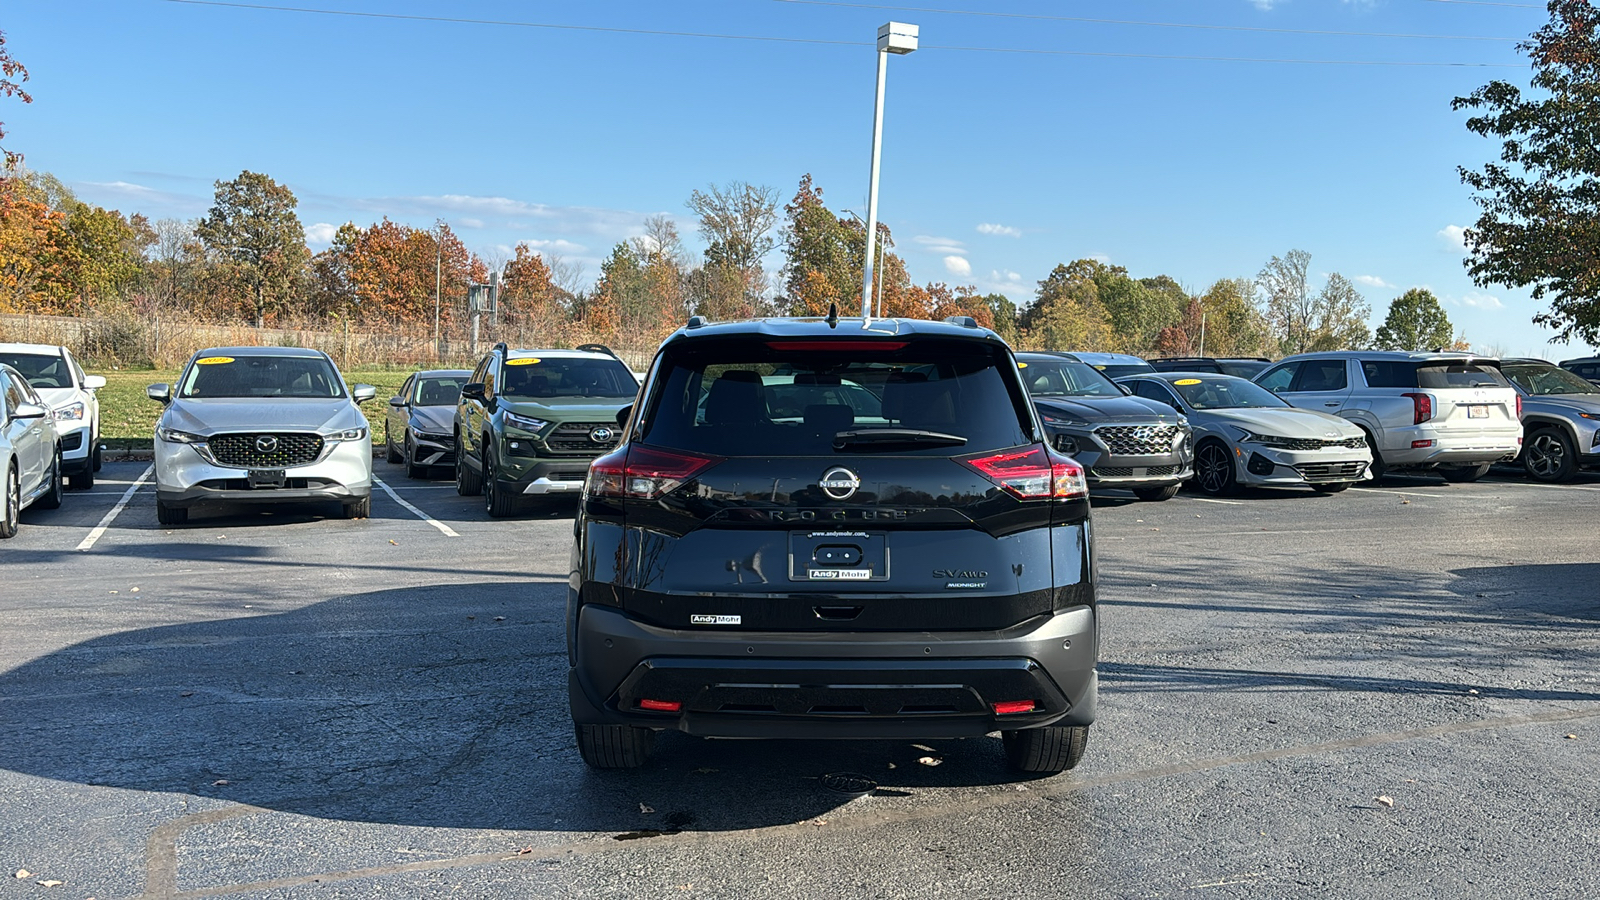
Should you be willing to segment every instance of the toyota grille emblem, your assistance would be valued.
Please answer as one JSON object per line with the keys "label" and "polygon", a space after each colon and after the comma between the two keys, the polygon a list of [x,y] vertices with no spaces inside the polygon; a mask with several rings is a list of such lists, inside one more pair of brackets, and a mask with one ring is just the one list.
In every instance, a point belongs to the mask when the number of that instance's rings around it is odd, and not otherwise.
{"label": "toyota grille emblem", "polygon": [[589,431],[589,437],[592,442],[602,444],[610,442],[614,436],[614,432],[611,428],[604,426],[598,426]]}
{"label": "toyota grille emblem", "polygon": [[255,447],[258,452],[264,454],[270,454],[276,451],[278,448],[279,441],[277,437],[270,435],[262,435],[257,438],[255,442]]}
{"label": "toyota grille emblem", "polygon": [[834,467],[825,472],[819,482],[819,486],[828,497],[838,500],[846,500],[853,496],[860,487],[860,478],[852,471],[843,467]]}

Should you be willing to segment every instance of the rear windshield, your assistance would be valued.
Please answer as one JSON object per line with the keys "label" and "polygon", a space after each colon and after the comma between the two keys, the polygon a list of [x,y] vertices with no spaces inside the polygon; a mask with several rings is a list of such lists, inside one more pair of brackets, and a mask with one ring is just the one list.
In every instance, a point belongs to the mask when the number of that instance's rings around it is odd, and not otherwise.
{"label": "rear windshield", "polygon": [[427,376],[418,378],[414,402],[417,406],[454,406],[457,402],[462,388],[469,376],[463,375],[453,375],[451,376]]}
{"label": "rear windshield", "polygon": [[564,357],[533,358],[525,357],[506,360],[503,369],[503,381],[499,393],[506,397],[543,398],[589,397],[606,398],[632,398],[637,393],[638,383],[629,368],[617,360]]}
{"label": "rear windshield", "polygon": [[1272,363],[1259,361],[1233,361],[1219,361],[1218,366],[1224,374],[1247,379],[1252,379],[1267,368]]}
{"label": "rear windshield", "polygon": [[66,360],[61,354],[0,354],[0,364],[9,365],[15,369],[35,388],[70,388],[74,386],[74,381]]}
{"label": "rear windshield", "polygon": [[[969,341],[927,339],[910,341],[860,342],[848,350],[787,347],[783,341],[709,341],[668,349],[638,439],[646,444],[722,456],[798,456],[888,452],[911,455],[958,455],[1014,447],[1031,442],[1031,419],[1015,381],[1002,375],[1002,367],[1015,369],[1011,357],[1001,348]],[[937,436],[928,442],[872,443],[873,430]],[[845,440],[840,433],[857,433],[858,441]]]}
{"label": "rear windshield", "polygon": [[[1223,372],[1221,365],[1207,360],[1159,360],[1151,361],[1150,365],[1155,371],[1166,372],[1210,372],[1219,373]],[[1228,372],[1225,374],[1238,374],[1232,372]]]}
{"label": "rear windshield", "polygon": [[1037,397],[1119,397],[1123,395],[1119,388],[1103,374],[1087,364],[1063,359],[1049,359],[1031,358],[1019,363],[1024,384],[1031,395]]}
{"label": "rear windshield", "polygon": [[1369,387],[1424,388],[1437,389],[1510,387],[1496,366],[1476,363],[1453,363],[1394,361],[1362,361],[1362,368]]}
{"label": "rear windshield", "polygon": [[181,387],[180,396],[186,398],[229,398],[262,397],[329,399],[345,396],[342,382],[332,365],[325,359],[318,357],[288,357],[254,355],[236,357],[214,356],[197,359],[190,367]]}
{"label": "rear windshield", "polygon": [[1096,365],[1092,367],[1110,379],[1115,379],[1137,374],[1145,374],[1157,371],[1152,366],[1147,364],[1120,364]]}
{"label": "rear windshield", "polygon": [[1503,370],[1504,375],[1531,395],[1591,394],[1600,392],[1592,383],[1565,369],[1548,365],[1521,365],[1517,366],[1506,366]]}

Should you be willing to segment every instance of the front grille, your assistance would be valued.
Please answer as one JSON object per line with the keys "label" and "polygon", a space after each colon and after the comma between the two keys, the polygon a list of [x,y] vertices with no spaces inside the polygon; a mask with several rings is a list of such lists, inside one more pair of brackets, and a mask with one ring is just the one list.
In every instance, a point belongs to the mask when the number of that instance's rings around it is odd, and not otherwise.
{"label": "front grille", "polygon": [[1304,464],[1293,468],[1305,479],[1312,480],[1330,478],[1356,478],[1361,475],[1367,464],[1363,461],[1356,461],[1319,463]]}
{"label": "front grille", "polygon": [[1111,454],[1116,456],[1135,455],[1164,455],[1172,452],[1174,438],[1180,433],[1177,425],[1149,425],[1127,426],[1100,426],[1094,430],[1095,435],[1106,444]]}
{"label": "front grille", "polygon": [[[1095,476],[1101,478],[1124,477],[1132,477],[1136,475],[1135,467],[1095,467],[1092,471]],[[1180,466],[1167,465],[1147,467],[1143,469],[1143,475],[1150,477],[1168,477],[1178,474],[1181,470]]]}
{"label": "front grille", "polygon": [[1268,445],[1275,448],[1296,451],[1313,451],[1334,448],[1360,449],[1366,447],[1365,436],[1357,436],[1350,438],[1329,440],[1319,439],[1304,439],[1278,438],[1271,441]]}
{"label": "front grille", "polygon": [[[614,423],[602,422],[571,422],[558,425],[547,439],[546,444],[552,451],[564,453],[578,453],[597,456],[617,446],[620,440],[621,428]],[[610,437],[604,442],[596,441],[591,438],[591,432],[599,428],[609,429]]]}
{"label": "front grille", "polygon": [[324,444],[323,438],[315,434],[299,433],[256,432],[213,435],[206,443],[214,459],[222,466],[258,469],[280,469],[311,464],[320,457]]}

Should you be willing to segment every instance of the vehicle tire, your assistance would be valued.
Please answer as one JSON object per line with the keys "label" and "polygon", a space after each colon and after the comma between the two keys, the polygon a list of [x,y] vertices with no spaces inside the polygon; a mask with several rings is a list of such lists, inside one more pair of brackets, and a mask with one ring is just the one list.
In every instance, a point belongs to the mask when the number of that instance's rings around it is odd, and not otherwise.
{"label": "vehicle tire", "polygon": [[419,465],[414,462],[415,447],[408,441],[403,451],[403,456],[406,469],[406,476],[411,479],[425,479],[429,473],[429,466]]}
{"label": "vehicle tire", "polygon": [[46,492],[35,501],[35,505],[43,509],[59,509],[63,503],[64,479],[61,456],[59,450],[55,455],[50,476],[49,486]]}
{"label": "vehicle tire", "polygon": [[653,747],[654,732],[649,729],[625,725],[575,725],[576,739],[581,757],[587,766],[597,769],[628,769],[641,767],[649,758]]}
{"label": "vehicle tire", "polygon": [[1468,483],[1475,482],[1490,470],[1491,464],[1486,463],[1476,466],[1441,468],[1438,471],[1448,483]]}
{"label": "vehicle tire", "polygon": [[387,426],[386,425],[385,436],[386,459],[389,464],[396,464],[403,461],[403,457],[401,451],[396,448],[393,442]]}
{"label": "vehicle tire", "polygon": [[1343,492],[1353,485],[1349,482],[1338,482],[1336,483],[1331,483],[1313,484],[1312,487],[1316,492],[1328,494]]}
{"label": "vehicle tire", "polygon": [[370,518],[371,506],[371,495],[356,500],[343,501],[341,505],[342,516],[346,519],[361,519]]}
{"label": "vehicle tire", "polygon": [[86,460],[85,467],[81,470],[68,475],[68,487],[75,491],[85,491],[93,488],[96,480],[95,475],[98,468],[92,461]]}
{"label": "vehicle tire", "polygon": [[103,464],[103,448],[100,443],[98,437],[95,437],[92,452],[92,472],[97,473],[101,471]]}
{"label": "vehicle tire", "polygon": [[1228,447],[1219,440],[1203,441],[1196,449],[1194,463],[1195,475],[1191,483],[1202,492],[1219,496],[1233,493],[1237,487],[1233,457]]}
{"label": "vehicle tire", "polygon": [[519,504],[517,495],[506,490],[499,482],[497,468],[491,452],[487,447],[484,452],[483,465],[483,491],[486,511],[491,518],[504,518],[516,514]]}
{"label": "vehicle tire", "polygon": [[1571,440],[1562,429],[1555,427],[1544,427],[1536,430],[1529,436],[1522,454],[1522,462],[1529,477],[1539,482],[1558,483],[1570,480],[1577,471],[1576,451]]}
{"label": "vehicle tire", "polygon": [[188,521],[189,512],[187,508],[172,506],[158,499],[156,503],[156,510],[158,522],[163,525],[182,525]]}
{"label": "vehicle tire", "polygon": [[1375,485],[1380,483],[1388,472],[1388,467],[1382,458],[1379,452],[1377,443],[1373,434],[1365,428],[1361,428],[1366,438],[1369,449],[1372,455],[1372,461],[1369,466],[1368,470],[1370,477],[1370,482]]}
{"label": "vehicle tire", "polygon": [[1038,728],[1002,732],[1002,739],[1008,763],[1014,770],[1037,773],[1057,773],[1074,768],[1079,762],[1086,748],[1089,726],[1047,726]]}
{"label": "vehicle tire", "polygon": [[1175,484],[1157,487],[1134,488],[1133,493],[1142,501],[1156,502],[1168,500],[1176,496],[1181,487],[1181,482]]}
{"label": "vehicle tire", "polygon": [[0,515],[0,539],[10,539],[18,533],[21,500],[20,479],[14,465],[7,470],[4,492],[4,504],[3,515]]}
{"label": "vehicle tire", "polygon": [[455,465],[455,478],[457,493],[462,496],[476,496],[482,491],[482,479],[481,474],[472,472],[466,463],[459,434],[456,438],[457,454]]}

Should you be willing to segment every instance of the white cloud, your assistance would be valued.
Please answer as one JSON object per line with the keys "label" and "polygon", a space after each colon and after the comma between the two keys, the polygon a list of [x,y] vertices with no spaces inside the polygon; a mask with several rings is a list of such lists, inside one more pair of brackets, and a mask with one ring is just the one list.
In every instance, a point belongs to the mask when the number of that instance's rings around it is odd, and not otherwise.
{"label": "white cloud", "polygon": [[1389,283],[1380,277],[1371,275],[1359,275],[1352,277],[1352,281],[1363,286],[1376,289],[1394,289],[1395,285]]}
{"label": "white cloud", "polygon": [[953,239],[942,237],[922,235],[917,235],[911,240],[922,250],[943,256],[956,255],[963,255],[967,252],[963,242]]}
{"label": "white cloud", "polygon": [[1471,292],[1455,301],[1455,305],[1484,310],[1495,310],[1504,308],[1504,305],[1500,299],[1492,295],[1478,292]]}
{"label": "white cloud", "polygon": [[452,195],[358,198],[307,196],[308,204],[343,209],[352,208],[402,221],[443,219],[447,222],[475,227],[534,227],[549,231],[598,235],[612,239],[637,236],[643,233],[643,221],[653,213],[628,210],[573,206],[554,206],[495,196]]}
{"label": "white cloud", "polygon": [[999,224],[987,223],[983,223],[978,225],[976,230],[983,234],[1018,238],[1022,237],[1022,231],[1017,228]]}
{"label": "white cloud", "polygon": [[306,240],[308,244],[319,245],[326,245],[331,244],[340,226],[328,223],[318,223],[305,227]]}
{"label": "white cloud", "polygon": [[1458,250],[1465,250],[1464,227],[1451,224],[1437,232],[1437,236]]}
{"label": "white cloud", "polygon": [[943,262],[946,269],[949,273],[963,278],[969,277],[972,273],[972,269],[969,261],[960,256],[951,255],[944,257]]}
{"label": "white cloud", "polygon": [[1110,265],[1112,261],[1108,254],[1102,253],[1095,253],[1088,256],[1089,259],[1099,262],[1104,265]]}
{"label": "white cloud", "polygon": [[200,196],[159,190],[143,185],[121,181],[108,182],[75,182],[72,187],[85,199],[96,204],[114,207],[126,203],[135,204],[137,211],[155,210],[157,215],[164,213],[177,213],[183,215],[197,215],[205,213],[209,207],[209,200]]}
{"label": "white cloud", "polygon": [[486,227],[486,223],[481,219],[468,217],[464,217],[457,220],[456,224],[462,227],[476,229],[482,229]]}

